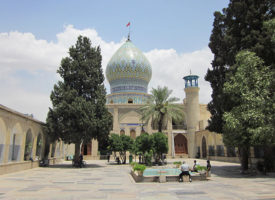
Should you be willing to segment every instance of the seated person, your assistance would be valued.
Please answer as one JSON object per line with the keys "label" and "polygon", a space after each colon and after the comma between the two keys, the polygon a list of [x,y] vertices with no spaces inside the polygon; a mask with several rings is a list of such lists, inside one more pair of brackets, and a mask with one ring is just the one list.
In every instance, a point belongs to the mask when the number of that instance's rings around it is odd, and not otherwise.
{"label": "seated person", "polygon": [[194,172],[198,172],[197,167],[199,164],[195,159],[194,162],[194,163],[192,171]]}
{"label": "seated person", "polygon": [[192,182],[192,181],[189,171],[189,166],[188,165],[184,160],[183,163],[181,166],[181,171],[182,171],[180,175],[179,176],[179,181],[182,182],[183,181],[182,178],[183,175],[188,175],[189,177],[189,181]]}
{"label": "seated person", "polygon": [[211,169],[211,167],[210,160],[207,160],[207,167],[206,165],[207,168],[208,173]]}

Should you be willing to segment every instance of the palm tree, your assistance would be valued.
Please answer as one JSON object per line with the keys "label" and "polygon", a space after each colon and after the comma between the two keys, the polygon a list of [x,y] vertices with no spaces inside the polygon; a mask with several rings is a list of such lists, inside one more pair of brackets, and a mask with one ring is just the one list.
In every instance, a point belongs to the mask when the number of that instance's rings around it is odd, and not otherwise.
{"label": "palm tree", "polygon": [[152,89],[151,93],[153,94],[152,95],[148,100],[147,104],[146,104],[138,109],[138,110],[141,114],[141,120],[146,122],[147,124],[151,117],[153,121],[153,122],[157,122],[159,132],[162,132],[163,124],[173,119],[176,120],[181,120],[184,118],[183,109],[180,105],[174,103],[180,100],[178,99],[180,98],[173,97],[169,97],[173,91],[168,89],[168,87],[160,87],[159,85],[157,89],[153,88]]}

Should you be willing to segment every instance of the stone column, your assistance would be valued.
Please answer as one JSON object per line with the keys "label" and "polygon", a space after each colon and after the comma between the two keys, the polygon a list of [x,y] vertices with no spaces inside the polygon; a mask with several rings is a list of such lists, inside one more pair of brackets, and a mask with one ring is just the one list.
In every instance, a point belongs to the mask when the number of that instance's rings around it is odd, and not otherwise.
{"label": "stone column", "polygon": [[130,127],[126,126],[125,127],[124,131],[125,129],[125,135],[130,136]]}
{"label": "stone column", "polygon": [[98,141],[96,139],[92,139],[92,155],[93,159],[97,159],[98,157]]}
{"label": "stone column", "polygon": [[38,136],[34,136],[36,137],[33,139],[32,153],[32,155],[31,155],[34,161],[36,157],[37,140]]}
{"label": "stone column", "polygon": [[4,151],[3,158],[2,162],[4,163],[8,163],[9,154],[13,153],[11,151],[10,153],[10,148],[11,150],[10,146],[12,138],[11,137],[11,129],[8,127],[6,127],[6,133],[4,133],[6,137],[4,143],[5,141],[3,151]]}
{"label": "stone column", "polygon": [[24,154],[25,148],[26,138],[27,132],[24,134],[22,134],[22,139],[20,147],[20,156],[19,160],[18,159],[17,157],[17,161],[22,161],[24,161]]}
{"label": "stone column", "polygon": [[172,153],[173,150],[171,149],[173,148],[172,145],[173,147],[172,142],[173,142],[171,137],[173,137],[173,136],[172,121],[173,120],[169,121],[168,120],[167,129],[168,144],[169,149],[168,150],[168,154],[169,156],[173,156]]}
{"label": "stone column", "polygon": [[199,116],[200,116],[199,101],[199,87],[187,87],[183,90],[185,90],[186,96],[186,103],[187,123],[188,143],[188,147],[189,157],[190,157],[194,158],[196,155],[196,148],[195,133],[198,128]]}
{"label": "stone column", "polygon": [[121,133],[120,132],[119,128],[118,113],[118,108],[116,107],[114,107],[113,123],[113,132],[117,134]]}
{"label": "stone column", "polygon": [[188,151],[189,157],[194,158],[195,158],[196,154],[195,133],[195,129],[189,129],[187,130],[188,136]]}
{"label": "stone column", "polygon": [[48,158],[51,158],[52,148],[52,144],[53,146],[52,142],[49,146],[49,151]]}
{"label": "stone column", "polygon": [[136,137],[141,135],[141,127],[139,126],[137,127],[136,128]]}

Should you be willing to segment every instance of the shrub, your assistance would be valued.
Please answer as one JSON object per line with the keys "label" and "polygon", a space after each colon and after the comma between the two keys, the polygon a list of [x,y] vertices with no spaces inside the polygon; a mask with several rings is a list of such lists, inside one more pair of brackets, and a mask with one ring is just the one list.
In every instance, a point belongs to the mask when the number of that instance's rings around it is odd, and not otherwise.
{"label": "shrub", "polygon": [[136,163],[133,168],[135,172],[136,171],[139,171],[143,173],[146,168],[146,166],[141,164],[138,164]]}
{"label": "shrub", "polygon": [[207,167],[205,166],[203,166],[197,165],[196,168],[198,171],[204,171],[202,170],[207,171]]}
{"label": "shrub", "polygon": [[133,169],[135,165],[139,163],[136,162],[131,162],[130,164]]}
{"label": "shrub", "polygon": [[175,165],[181,165],[182,162],[180,161],[176,161],[172,163]]}
{"label": "shrub", "polygon": [[152,149],[149,153],[147,152],[144,154],[145,162],[147,166],[152,166],[152,160],[153,154]]}

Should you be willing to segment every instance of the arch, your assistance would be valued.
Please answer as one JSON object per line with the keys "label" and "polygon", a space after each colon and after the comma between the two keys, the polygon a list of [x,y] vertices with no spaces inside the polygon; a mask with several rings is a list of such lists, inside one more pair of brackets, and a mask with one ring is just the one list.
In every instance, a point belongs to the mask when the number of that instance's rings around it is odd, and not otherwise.
{"label": "arch", "polygon": [[179,129],[183,130],[187,130],[187,125],[185,116],[184,114],[184,118],[182,120],[178,120],[172,119],[172,125],[173,129],[177,130],[181,130]]}
{"label": "arch", "polygon": [[130,134],[130,136],[132,139],[136,139],[136,133],[135,129],[131,129]]}
{"label": "arch", "polygon": [[92,143],[90,142],[83,144],[81,148],[81,154],[84,155],[91,155],[92,147]]}
{"label": "arch", "polygon": [[128,99],[128,104],[133,104],[133,99],[131,98]]}
{"label": "arch", "polygon": [[6,126],[3,120],[0,117],[0,164],[3,161],[4,157],[5,153],[4,155],[6,140]]}
{"label": "arch", "polygon": [[188,154],[188,148],[187,141],[186,137],[182,134],[177,134],[174,139],[175,151],[176,154]]}
{"label": "arch", "polygon": [[39,133],[37,138],[36,149],[36,156],[39,158],[41,158],[42,149],[43,143],[43,138],[41,133]]}
{"label": "arch", "polygon": [[119,116],[119,123],[125,124],[126,122],[126,124],[131,123],[142,123],[141,119],[140,121],[141,115],[139,113],[133,110],[132,110],[130,111],[129,111],[124,114]]}
{"label": "arch", "polygon": [[28,129],[26,136],[25,145],[24,155],[24,159],[25,161],[30,159],[32,156],[33,140],[33,135],[31,131],[31,129]]}
{"label": "arch", "polygon": [[12,129],[10,137],[9,157],[9,161],[18,161],[20,160],[21,144],[23,136],[23,132],[21,127],[19,123],[16,123],[14,127]]}
{"label": "arch", "polygon": [[206,140],[204,136],[203,135],[202,142],[202,158],[206,158],[207,156],[207,149],[205,148],[207,148],[206,144]]}
{"label": "arch", "polygon": [[51,152],[51,157],[55,157],[56,146],[56,142],[54,142],[52,143]]}
{"label": "arch", "polygon": [[125,135],[125,131],[126,130],[122,129],[120,131],[120,136],[123,135]]}
{"label": "arch", "polygon": [[142,124],[141,133],[140,135],[144,134],[146,132],[143,125]]}
{"label": "arch", "polygon": [[62,142],[58,141],[55,149],[55,157],[59,158],[60,156],[60,151],[61,143]]}

